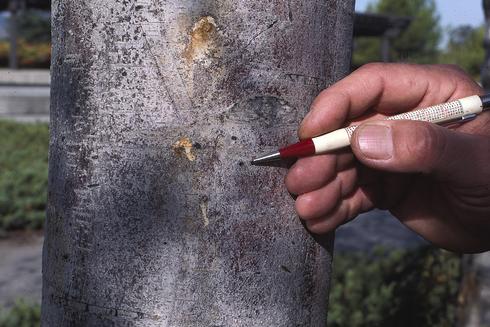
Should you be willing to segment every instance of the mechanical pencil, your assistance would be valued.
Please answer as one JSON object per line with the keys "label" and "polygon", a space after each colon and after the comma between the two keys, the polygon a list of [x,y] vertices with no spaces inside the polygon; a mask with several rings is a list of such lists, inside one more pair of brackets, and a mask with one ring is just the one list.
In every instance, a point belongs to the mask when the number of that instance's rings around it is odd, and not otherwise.
{"label": "mechanical pencil", "polygon": [[[476,95],[445,103],[392,116],[385,118],[388,120],[409,120],[424,121],[438,124],[461,123],[469,121],[475,118],[479,114],[484,111],[490,109],[490,94],[480,96]],[[252,160],[251,165],[266,165],[269,163],[285,159],[302,157],[322,154],[349,146],[352,134],[358,125],[353,125],[348,127],[340,129],[290,145],[280,149],[276,152]]]}

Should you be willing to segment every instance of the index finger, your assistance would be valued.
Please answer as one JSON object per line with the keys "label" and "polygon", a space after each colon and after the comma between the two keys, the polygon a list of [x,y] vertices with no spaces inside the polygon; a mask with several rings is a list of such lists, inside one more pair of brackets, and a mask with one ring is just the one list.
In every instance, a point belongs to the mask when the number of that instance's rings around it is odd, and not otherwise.
{"label": "index finger", "polygon": [[348,121],[367,114],[392,114],[424,107],[474,94],[481,93],[481,88],[463,72],[455,67],[444,65],[425,65],[377,63],[365,65],[348,76],[320,93],[313,103],[310,112],[302,122],[299,132],[300,139],[312,137],[340,128]]}

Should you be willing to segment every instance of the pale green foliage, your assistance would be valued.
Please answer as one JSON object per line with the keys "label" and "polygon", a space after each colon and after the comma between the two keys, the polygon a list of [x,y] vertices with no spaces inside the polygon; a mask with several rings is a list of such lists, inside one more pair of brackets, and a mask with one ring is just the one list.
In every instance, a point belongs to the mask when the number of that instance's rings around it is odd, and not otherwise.
{"label": "pale green foliage", "polygon": [[449,40],[446,48],[441,55],[440,59],[440,63],[455,64],[461,67],[472,76],[475,80],[479,80],[481,68],[484,61],[485,53],[483,46],[485,30],[484,32],[484,26],[475,28],[471,26],[466,25],[448,29]]}

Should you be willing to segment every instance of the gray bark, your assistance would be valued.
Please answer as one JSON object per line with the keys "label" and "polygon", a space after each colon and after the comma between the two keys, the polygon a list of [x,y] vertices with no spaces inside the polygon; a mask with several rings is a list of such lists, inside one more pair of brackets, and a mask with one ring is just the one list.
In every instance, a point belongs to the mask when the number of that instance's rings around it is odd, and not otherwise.
{"label": "gray bark", "polygon": [[294,212],[294,203],[283,185],[284,168],[251,167],[248,162],[255,154],[269,151],[296,140],[296,130],[310,103],[319,91],[348,72],[351,46],[353,1],[333,0],[248,0],[192,1],[139,0],[135,1],[53,0],[53,40],[51,128],[48,207],[43,262],[43,326],[325,326],[333,236],[323,237],[316,242],[304,229]]}
{"label": "gray bark", "polygon": [[487,92],[490,91],[490,0],[483,0],[482,2],[485,19],[485,33],[484,42],[485,54],[485,58],[484,62],[482,66],[481,77],[482,86]]}

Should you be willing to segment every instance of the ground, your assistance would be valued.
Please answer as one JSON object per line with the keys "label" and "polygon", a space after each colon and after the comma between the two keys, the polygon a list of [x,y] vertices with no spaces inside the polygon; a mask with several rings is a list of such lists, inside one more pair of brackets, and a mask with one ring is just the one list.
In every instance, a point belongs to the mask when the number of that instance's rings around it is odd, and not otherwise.
{"label": "ground", "polygon": [[16,299],[23,298],[40,303],[42,282],[41,271],[42,247],[43,239],[42,232],[24,232],[22,233],[15,233],[6,238],[0,239],[0,307],[8,307],[12,305]]}

